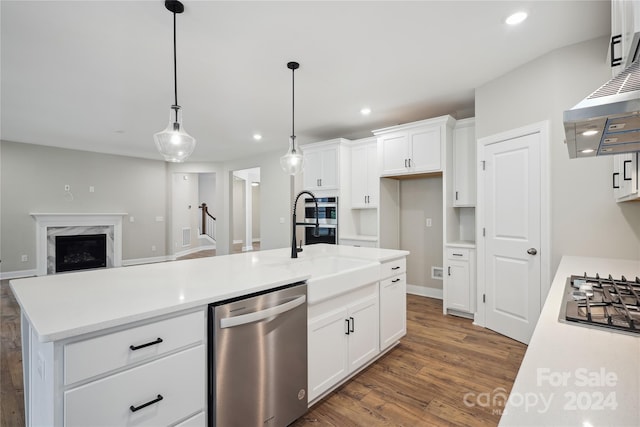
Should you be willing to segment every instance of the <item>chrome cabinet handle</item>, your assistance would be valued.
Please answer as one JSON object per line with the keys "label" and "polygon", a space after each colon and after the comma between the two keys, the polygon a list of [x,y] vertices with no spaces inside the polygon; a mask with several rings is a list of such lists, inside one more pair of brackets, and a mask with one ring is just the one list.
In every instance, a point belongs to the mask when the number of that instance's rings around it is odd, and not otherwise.
{"label": "chrome cabinet handle", "polygon": [[535,255],[537,254],[537,250],[535,248],[531,248],[527,250],[527,253],[531,255]]}

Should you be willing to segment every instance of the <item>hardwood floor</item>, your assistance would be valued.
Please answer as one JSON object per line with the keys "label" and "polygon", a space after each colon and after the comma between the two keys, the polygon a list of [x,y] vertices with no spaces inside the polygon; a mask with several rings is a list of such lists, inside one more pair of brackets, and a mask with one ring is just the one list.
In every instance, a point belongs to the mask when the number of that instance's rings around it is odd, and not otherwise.
{"label": "hardwood floor", "polygon": [[[294,427],[311,426],[334,426],[338,427],[361,426],[495,426],[499,420],[501,407],[486,407],[478,403],[478,394],[488,393],[491,397],[509,393],[526,349],[525,345],[485,329],[473,326],[470,320],[442,315],[442,301],[408,295],[408,334],[396,348],[317,404],[304,416],[293,424]],[[0,336],[0,427],[24,426],[22,370],[19,309],[9,288],[8,279],[0,282],[1,331]]]}
{"label": "hardwood floor", "polygon": [[525,345],[488,330],[472,325],[471,320],[442,315],[442,301],[408,294],[408,311],[407,334],[396,348],[317,404],[303,417],[293,424],[294,427],[311,426],[438,426],[443,425],[466,426],[496,426],[500,418],[502,407],[484,405],[483,397],[508,396],[526,349]]}

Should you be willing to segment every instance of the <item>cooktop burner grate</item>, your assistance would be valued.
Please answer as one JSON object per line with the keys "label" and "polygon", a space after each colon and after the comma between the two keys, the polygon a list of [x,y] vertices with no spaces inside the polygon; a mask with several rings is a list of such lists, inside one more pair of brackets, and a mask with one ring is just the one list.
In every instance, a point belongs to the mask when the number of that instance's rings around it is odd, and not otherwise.
{"label": "cooktop burner grate", "polygon": [[609,275],[608,278],[602,278],[597,274],[593,277],[589,277],[586,273],[582,276],[574,275],[570,277],[568,291],[565,297],[566,305],[566,320],[570,321],[616,329],[640,334],[640,278],[636,277],[634,282],[629,280],[623,276],[618,280]]}

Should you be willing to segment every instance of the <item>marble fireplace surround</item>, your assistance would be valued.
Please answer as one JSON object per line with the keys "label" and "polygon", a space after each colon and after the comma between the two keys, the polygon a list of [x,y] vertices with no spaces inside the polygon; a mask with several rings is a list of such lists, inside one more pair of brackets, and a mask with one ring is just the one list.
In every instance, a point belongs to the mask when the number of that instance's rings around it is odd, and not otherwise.
{"label": "marble fireplace surround", "polygon": [[55,255],[51,253],[55,235],[75,235],[103,233],[107,235],[107,247],[108,267],[120,267],[122,263],[122,222],[127,213],[32,213],[30,214],[36,221],[36,241],[37,275],[41,276],[53,273],[51,264]]}

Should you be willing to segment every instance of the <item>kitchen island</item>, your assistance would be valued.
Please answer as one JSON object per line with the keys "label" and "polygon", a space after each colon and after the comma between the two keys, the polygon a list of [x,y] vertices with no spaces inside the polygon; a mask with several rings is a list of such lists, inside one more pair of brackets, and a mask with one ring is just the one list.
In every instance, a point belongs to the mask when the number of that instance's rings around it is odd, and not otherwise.
{"label": "kitchen island", "polygon": [[640,261],[565,256],[561,261],[500,421],[500,426],[578,426],[582,427],[605,426],[639,426],[640,419],[640,335],[617,331],[606,328],[567,322],[559,319],[568,276],[586,274],[593,276],[597,273],[606,278],[609,274],[619,279],[623,275],[632,280],[640,274]]}
{"label": "kitchen island", "polygon": [[[207,308],[209,304],[269,290],[307,280],[310,324],[312,312],[321,317],[325,310],[375,296],[375,332],[375,352],[370,349],[341,375],[323,379],[315,395],[325,394],[378,357],[406,331],[406,315],[404,311],[389,318],[389,313],[397,313],[399,288],[404,302],[404,278],[382,288],[383,279],[404,275],[406,251],[327,245],[306,246],[298,259],[290,259],[290,248],[174,262],[55,275],[11,281],[11,288],[21,308],[26,425],[81,425],[91,419],[93,424],[142,425],[205,425],[207,401]],[[164,403],[137,412],[137,408],[147,401],[150,389],[164,389]],[[323,345],[314,337],[310,325],[309,342],[310,351]],[[386,295],[394,296],[396,302],[390,305],[384,302]]]}

